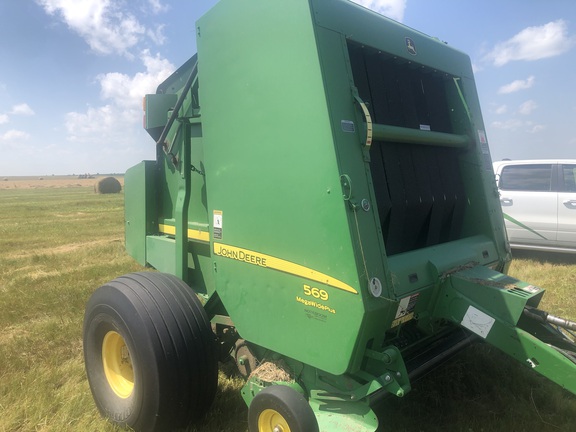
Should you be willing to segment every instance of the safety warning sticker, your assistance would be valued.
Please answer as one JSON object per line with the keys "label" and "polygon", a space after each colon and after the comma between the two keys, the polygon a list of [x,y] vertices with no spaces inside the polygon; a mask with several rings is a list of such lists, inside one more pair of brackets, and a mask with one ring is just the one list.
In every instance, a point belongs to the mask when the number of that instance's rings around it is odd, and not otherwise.
{"label": "safety warning sticker", "polygon": [[213,213],[213,235],[214,239],[222,239],[223,219],[223,212],[218,210],[214,210]]}
{"label": "safety warning sticker", "polygon": [[395,327],[410,320],[414,318],[414,310],[419,296],[419,292],[410,296],[404,298],[400,300],[398,308],[396,313],[395,318],[390,327]]}

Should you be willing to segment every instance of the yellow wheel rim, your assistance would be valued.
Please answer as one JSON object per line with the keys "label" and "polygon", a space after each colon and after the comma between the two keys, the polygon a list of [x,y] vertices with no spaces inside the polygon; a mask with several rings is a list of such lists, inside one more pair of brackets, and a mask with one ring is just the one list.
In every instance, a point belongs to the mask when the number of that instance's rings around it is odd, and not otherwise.
{"label": "yellow wheel rim", "polygon": [[129,351],[127,346],[122,336],[118,333],[114,331],[109,331],[104,337],[102,345],[102,356],[104,372],[108,383],[116,395],[124,399],[128,398],[132,394],[134,387],[134,373]]}
{"label": "yellow wheel rim", "polygon": [[290,432],[290,428],[284,417],[279,413],[272,409],[265,409],[260,415],[258,419],[258,432]]}

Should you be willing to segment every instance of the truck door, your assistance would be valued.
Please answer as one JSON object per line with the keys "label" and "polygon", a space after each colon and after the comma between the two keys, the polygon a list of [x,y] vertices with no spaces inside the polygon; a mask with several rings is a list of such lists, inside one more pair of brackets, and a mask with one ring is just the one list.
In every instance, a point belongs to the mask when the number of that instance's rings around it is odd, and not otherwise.
{"label": "truck door", "polygon": [[560,182],[560,187],[558,195],[558,246],[564,247],[576,248],[576,164],[564,164],[559,166]]}
{"label": "truck door", "polygon": [[509,239],[512,244],[516,243],[520,244],[525,243],[533,244],[552,245],[556,242],[558,210],[557,197],[553,184],[555,164],[522,164],[504,166],[499,178],[500,199],[504,213],[525,225],[538,234],[506,219],[506,227]]}

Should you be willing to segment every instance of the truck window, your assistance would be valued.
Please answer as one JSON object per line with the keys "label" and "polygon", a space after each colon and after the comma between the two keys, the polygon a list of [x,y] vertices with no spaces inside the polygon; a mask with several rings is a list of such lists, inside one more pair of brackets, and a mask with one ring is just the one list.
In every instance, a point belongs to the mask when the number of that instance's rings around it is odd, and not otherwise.
{"label": "truck window", "polygon": [[576,192],[576,165],[563,165],[562,170],[564,188],[563,191],[568,192]]}
{"label": "truck window", "polygon": [[552,191],[552,164],[534,164],[532,165],[513,165],[504,167],[500,176],[499,187],[501,190],[520,191]]}

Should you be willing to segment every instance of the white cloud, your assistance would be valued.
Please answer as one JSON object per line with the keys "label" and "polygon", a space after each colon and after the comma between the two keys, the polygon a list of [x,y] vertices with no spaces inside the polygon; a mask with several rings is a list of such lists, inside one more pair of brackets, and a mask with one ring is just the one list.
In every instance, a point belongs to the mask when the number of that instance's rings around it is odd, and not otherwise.
{"label": "white cloud", "polygon": [[547,128],[545,127],[547,126],[538,124],[531,126],[531,127],[527,132],[531,134],[535,134],[543,131]]}
{"label": "white cloud", "polygon": [[567,52],[576,42],[576,38],[568,35],[568,27],[566,21],[561,19],[541,26],[529,27],[524,29],[508,40],[497,44],[492,51],[486,55],[485,60],[492,62],[494,65],[500,67],[512,61],[532,61],[556,56]]}
{"label": "white cloud", "polygon": [[35,115],[35,112],[31,109],[29,105],[25,103],[20,103],[22,104],[14,105],[8,113],[0,114],[0,125],[5,124],[10,122],[10,115],[21,115],[28,116]]}
{"label": "white cloud", "polygon": [[501,87],[498,91],[498,93],[503,94],[507,94],[530,88],[534,85],[535,81],[535,76],[531,76],[524,80],[516,80],[512,82]]}
{"label": "white cloud", "polygon": [[525,121],[518,119],[513,118],[505,121],[498,121],[492,122],[491,126],[496,129],[506,130],[514,132],[520,130],[528,133],[533,134],[540,132],[546,129],[546,125],[535,124],[530,121]]}
{"label": "white cloud", "polygon": [[375,11],[383,15],[393,19],[401,22],[404,17],[404,13],[406,6],[407,0],[351,0],[356,3]]}
{"label": "white cloud", "polygon": [[14,115],[21,115],[30,116],[35,115],[35,112],[31,109],[29,105],[25,103],[21,103],[12,107],[12,109],[9,114]]}
{"label": "white cloud", "polygon": [[30,136],[28,133],[18,130],[13,129],[8,131],[1,135],[0,136],[0,141],[10,142],[17,141],[27,140]]}
{"label": "white cloud", "polygon": [[164,27],[166,27],[162,24],[163,25],[159,25],[154,29],[148,29],[146,32],[147,36],[158,45],[162,45],[166,42],[166,38],[164,34],[163,35]]}
{"label": "white cloud", "polygon": [[507,105],[502,105],[498,107],[494,110],[495,113],[500,115],[505,114],[508,110],[508,109]]}
{"label": "white cloud", "polygon": [[509,130],[514,131],[519,129],[524,126],[524,122],[520,120],[516,119],[508,119],[510,120],[502,121],[496,121],[491,123],[492,127],[499,129],[505,130]]}
{"label": "white cloud", "polygon": [[142,99],[145,94],[154,93],[157,86],[173,72],[174,67],[169,61],[158,56],[153,56],[146,50],[141,53],[141,60],[147,71],[137,73],[133,76],[115,72],[101,75],[97,77],[101,87],[101,96],[107,103],[99,107],[89,107],[84,113],[74,112],[67,113],[65,123],[69,141],[84,142],[91,142],[105,140],[119,142],[127,140],[127,129],[142,127]]}
{"label": "white cloud", "polygon": [[120,73],[110,73],[99,75],[97,79],[100,83],[101,87],[101,94],[104,99],[111,99],[115,105],[130,108],[136,107],[140,109],[142,101],[142,97],[146,94],[155,92],[157,86],[174,71],[174,66],[167,60],[162,58],[158,55],[152,56],[148,50],[144,50],[141,54],[141,60],[147,71],[136,73],[133,77]]}
{"label": "white cloud", "polygon": [[532,100],[528,100],[520,105],[519,109],[519,113],[523,115],[528,115],[532,113],[538,106],[536,102]]}
{"label": "white cloud", "polygon": [[111,105],[106,105],[98,108],[89,107],[85,113],[71,112],[66,115],[66,120],[65,125],[68,132],[68,139],[72,141],[82,141],[84,138],[98,135],[98,138],[109,138],[108,133],[104,132],[112,129],[111,127],[116,120]]}
{"label": "white cloud", "polygon": [[[128,3],[109,0],[36,0],[49,15],[58,15],[69,27],[83,38],[94,51],[103,54],[119,53],[120,54],[129,55],[129,50],[135,46],[147,35],[154,35],[153,40],[157,42],[164,40],[161,36],[161,27],[151,30],[142,25],[135,16],[123,8]],[[159,1],[153,3],[161,6]]]}
{"label": "white cloud", "polygon": [[163,4],[160,0],[148,0],[148,2],[151,8],[154,13],[159,13],[168,10],[168,6]]}

